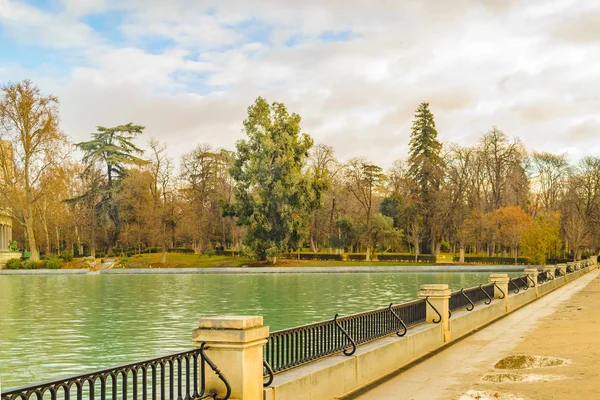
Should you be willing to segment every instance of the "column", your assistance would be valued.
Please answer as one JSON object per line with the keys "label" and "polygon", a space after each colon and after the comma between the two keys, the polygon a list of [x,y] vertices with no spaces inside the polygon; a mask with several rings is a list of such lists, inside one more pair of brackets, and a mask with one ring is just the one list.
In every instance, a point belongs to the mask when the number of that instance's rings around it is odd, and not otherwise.
{"label": "column", "polygon": [[5,226],[6,225],[0,224],[0,251],[6,251],[8,250],[7,239],[7,234]]}
{"label": "column", "polygon": [[547,273],[548,279],[552,279],[555,278],[555,273],[556,267],[552,265],[548,265],[543,267],[543,271]]}
{"label": "column", "polygon": [[538,270],[534,268],[529,268],[531,269],[525,269],[524,271],[525,275],[528,275],[531,280],[528,279],[528,287],[535,287],[536,297],[539,297],[538,284],[537,278],[538,274]]}
{"label": "column", "polygon": [[449,342],[451,339],[451,333],[449,329],[449,300],[451,295],[451,291],[447,284],[426,284],[420,286],[420,290],[418,292],[418,297],[422,299],[427,299],[431,305],[426,304],[426,322],[436,322],[442,325],[443,329],[443,338],[444,342]]}
{"label": "column", "polygon": [[566,266],[568,265],[564,264],[557,264],[557,268],[560,269],[562,276],[565,276],[566,274]]}
{"label": "column", "polygon": [[[198,348],[205,341],[208,348],[206,354],[222,372],[231,386],[231,399],[242,400],[263,399],[263,347],[269,335],[269,328],[263,325],[263,316],[218,316],[200,319],[198,329],[194,330],[192,335],[194,343]],[[222,383],[210,368],[207,367],[206,376],[207,391],[217,391],[223,396],[224,388]]]}
{"label": "column", "polygon": [[508,287],[509,283],[509,278],[507,274],[490,274],[488,281],[490,283],[495,283],[494,290],[494,299],[504,299],[505,304],[505,308],[508,313],[509,307],[508,295],[509,291]]}

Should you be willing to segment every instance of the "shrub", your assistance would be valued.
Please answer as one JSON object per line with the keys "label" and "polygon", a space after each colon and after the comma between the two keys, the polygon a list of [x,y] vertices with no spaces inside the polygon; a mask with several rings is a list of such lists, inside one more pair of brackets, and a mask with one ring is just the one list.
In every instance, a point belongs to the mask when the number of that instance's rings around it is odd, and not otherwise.
{"label": "shrub", "polygon": [[109,252],[106,256],[110,258],[115,257],[115,253],[111,251],[112,252]]}
{"label": "shrub", "polygon": [[55,256],[50,256],[46,261],[45,268],[50,269],[59,269],[62,267],[62,263],[63,261],[59,258]]}
{"label": "shrub", "polygon": [[9,251],[12,252],[19,252],[20,250],[17,242],[15,241],[11,241],[9,244]]}
{"label": "shrub", "polygon": [[26,269],[37,269],[38,267],[38,262],[30,260],[28,260],[23,263],[23,268]]}
{"label": "shrub", "polygon": [[23,265],[20,259],[19,259],[13,258],[15,259],[9,259],[6,264],[6,268],[9,269],[18,269],[22,268]]}
{"label": "shrub", "polygon": [[[515,259],[512,257],[497,257],[465,256],[465,263],[487,264],[504,265],[515,265]],[[529,264],[529,260],[524,257],[520,257],[516,260],[518,265],[524,265]],[[460,258],[455,256],[453,261],[458,262]]]}
{"label": "shrub", "polygon": [[63,252],[60,257],[62,259],[67,262],[69,262],[73,260],[73,254],[69,252]]}

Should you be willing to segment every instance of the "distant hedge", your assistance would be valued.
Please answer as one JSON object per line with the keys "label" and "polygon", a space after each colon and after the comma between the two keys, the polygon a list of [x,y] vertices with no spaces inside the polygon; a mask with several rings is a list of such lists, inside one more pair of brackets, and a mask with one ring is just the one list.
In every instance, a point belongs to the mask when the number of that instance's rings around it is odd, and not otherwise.
{"label": "distant hedge", "polygon": [[[381,254],[376,256],[380,262],[381,261],[411,262],[415,262],[415,256],[408,254]],[[418,256],[417,262],[427,262],[436,263],[436,256],[434,255],[423,254]]]}
{"label": "distant hedge", "polygon": [[[512,257],[492,257],[470,256],[465,256],[464,260],[465,263],[484,264],[507,265],[515,265],[515,259]],[[525,265],[529,264],[528,258],[523,257],[519,257],[516,264],[521,265]],[[460,257],[456,256],[454,258],[454,262],[459,262]]]}

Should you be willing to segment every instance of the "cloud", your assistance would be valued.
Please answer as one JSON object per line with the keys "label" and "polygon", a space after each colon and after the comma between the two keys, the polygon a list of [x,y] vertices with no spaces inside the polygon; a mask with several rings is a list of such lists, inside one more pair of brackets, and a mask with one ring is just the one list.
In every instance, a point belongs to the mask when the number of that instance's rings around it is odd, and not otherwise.
{"label": "cloud", "polygon": [[40,9],[15,0],[0,0],[0,23],[3,29],[1,40],[38,44],[62,57],[60,66],[40,55],[45,67],[29,69],[18,59],[0,57],[0,70],[6,79],[32,78],[46,91],[60,96],[63,127],[76,141],[85,140],[98,124],[107,126],[130,122],[146,125],[146,134],[169,143],[170,153],[176,157],[202,142],[231,149],[242,136],[241,128],[247,107],[260,95],[271,101],[280,101],[303,117],[302,126],[318,143],[332,144],[341,160],[363,155],[384,167],[406,155],[414,111],[423,100],[430,103],[441,140],[471,145],[494,124],[511,136],[520,136],[528,147],[542,151],[563,152],[566,147],[573,157],[600,153],[598,147],[587,145],[597,127],[596,113],[600,106],[600,83],[594,78],[600,68],[600,54],[595,49],[597,6],[567,0],[453,1],[440,0],[377,2],[338,0],[271,1],[111,0],[78,1],[62,0],[56,9]]}

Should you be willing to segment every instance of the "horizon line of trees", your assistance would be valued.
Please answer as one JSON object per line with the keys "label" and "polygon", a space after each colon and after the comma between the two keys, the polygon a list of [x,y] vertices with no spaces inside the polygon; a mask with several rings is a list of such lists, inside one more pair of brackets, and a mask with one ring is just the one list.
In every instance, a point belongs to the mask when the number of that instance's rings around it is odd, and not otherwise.
{"label": "horizon line of trees", "polygon": [[[570,166],[566,155],[527,151],[518,139],[509,137],[495,127],[482,135],[475,146],[440,143],[433,113],[426,102],[417,106],[406,160],[396,160],[388,170],[360,156],[341,163],[331,146],[314,145],[312,138],[301,130],[299,115],[288,112],[283,103],[269,103],[260,97],[250,107],[243,125],[247,138],[237,142],[235,151],[215,149],[203,143],[181,157],[178,169],[166,153],[167,144],[149,138],[147,153],[138,146],[146,127],[130,123],[113,127],[98,126],[88,141],[73,144],[60,128],[58,98],[44,94],[29,80],[0,87],[0,187],[0,208],[8,209],[15,220],[13,238],[36,259],[43,253],[108,254],[126,249],[139,252],[158,246],[164,263],[169,249],[190,248],[199,254],[219,248],[233,249],[262,260],[276,260],[277,255],[309,248],[313,252],[366,252],[368,260],[380,252],[403,252],[417,255],[450,252],[464,258],[465,254],[529,258],[532,263],[543,264],[547,258],[581,258],[584,253],[597,253],[600,246],[600,157],[587,157]],[[84,154],[80,160],[72,158],[73,145]]]}

